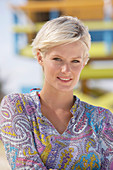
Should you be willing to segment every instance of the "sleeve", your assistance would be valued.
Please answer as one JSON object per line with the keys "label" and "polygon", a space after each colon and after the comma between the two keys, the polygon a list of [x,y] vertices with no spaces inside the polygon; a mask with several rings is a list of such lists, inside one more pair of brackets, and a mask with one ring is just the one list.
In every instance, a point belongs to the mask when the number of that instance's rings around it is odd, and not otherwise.
{"label": "sleeve", "polygon": [[101,169],[105,170],[109,170],[107,169],[112,170],[113,168],[113,115],[109,110],[105,110],[105,114],[103,116],[101,123],[101,129],[100,136],[101,146],[102,162],[101,167],[102,165]]}
{"label": "sleeve", "polygon": [[44,165],[35,147],[32,131],[29,121],[26,115],[23,110],[20,99],[19,100],[18,95],[14,95],[10,96],[10,95],[4,97],[1,103],[0,122],[0,126],[1,138],[5,148],[7,158],[12,170],[20,169],[33,170],[45,170],[47,169]]}

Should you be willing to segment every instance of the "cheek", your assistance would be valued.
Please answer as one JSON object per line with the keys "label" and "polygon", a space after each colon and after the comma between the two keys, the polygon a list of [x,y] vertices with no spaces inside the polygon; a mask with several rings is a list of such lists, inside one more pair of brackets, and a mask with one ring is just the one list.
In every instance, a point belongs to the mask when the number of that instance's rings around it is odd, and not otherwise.
{"label": "cheek", "polygon": [[81,73],[81,72],[83,68],[83,66],[81,65],[79,65],[73,68],[74,72],[76,75]]}
{"label": "cheek", "polygon": [[58,66],[51,63],[46,63],[44,66],[44,73],[47,74],[51,74],[51,75],[55,73],[55,72],[59,70],[59,67]]}

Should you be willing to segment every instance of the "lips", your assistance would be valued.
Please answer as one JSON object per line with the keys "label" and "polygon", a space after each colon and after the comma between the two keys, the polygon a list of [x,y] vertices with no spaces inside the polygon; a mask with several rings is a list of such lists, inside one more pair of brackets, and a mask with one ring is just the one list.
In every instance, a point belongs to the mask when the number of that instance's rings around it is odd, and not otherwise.
{"label": "lips", "polygon": [[58,79],[64,82],[68,82],[72,80],[73,79],[69,78],[57,77]]}

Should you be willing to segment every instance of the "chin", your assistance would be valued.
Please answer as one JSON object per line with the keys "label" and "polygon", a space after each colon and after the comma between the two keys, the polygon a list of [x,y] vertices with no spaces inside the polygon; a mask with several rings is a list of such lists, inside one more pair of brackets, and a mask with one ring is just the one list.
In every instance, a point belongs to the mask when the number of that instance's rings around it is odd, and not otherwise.
{"label": "chin", "polygon": [[69,92],[73,91],[74,87],[57,87],[57,90],[63,92]]}

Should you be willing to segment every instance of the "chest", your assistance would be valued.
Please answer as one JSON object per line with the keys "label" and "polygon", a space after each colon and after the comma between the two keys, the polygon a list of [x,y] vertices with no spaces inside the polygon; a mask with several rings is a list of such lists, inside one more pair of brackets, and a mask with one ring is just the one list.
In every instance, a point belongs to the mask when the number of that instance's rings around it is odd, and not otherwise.
{"label": "chest", "polygon": [[79,133],[74,133],[74,126],[75,124],[70,123],[68,126],[66,131],[62,135],[58,133],[58,132],[51,123],[51,122],[43,118],[43,121],[39,121],[38,125],[39,127],[37,134],[35,137],[36,141],[38,141],[37,148],[38,151],[42,160],[48,169],[52,167],[58,169],[64,169],[68,170],[71,169],[73,170],[79,167],[79,169],[83,169],[83,167],[88,167],[86,168],[87,170],[90,166],[91,167],[95,169],[100,169],[101,161],[101,151],[98,140],[93,133],[91,128],[87,125],[85,129]]}

